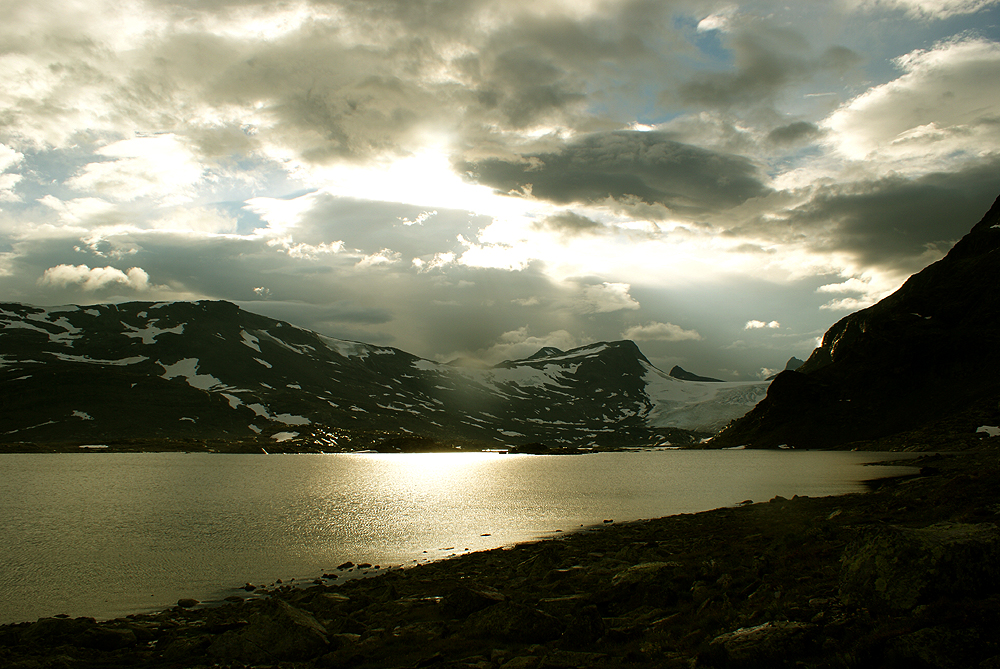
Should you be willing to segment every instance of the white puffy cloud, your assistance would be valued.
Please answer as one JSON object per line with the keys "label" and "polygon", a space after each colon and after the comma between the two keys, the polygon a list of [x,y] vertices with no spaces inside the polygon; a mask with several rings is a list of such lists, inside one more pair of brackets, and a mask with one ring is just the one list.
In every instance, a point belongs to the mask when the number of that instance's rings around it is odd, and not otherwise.
{"label": "white puffy cloud", "polygon": [[40,286],[65,287],[72,285],[79,285],[83,291],[96,291],[117,284],[125,286],[137,291],[144,291],[150,287],[148,273],[139,267],[133,267],[124,272],[116,268],[108,266],[91,268],[86,265],[73,265],[61,264],[45,270],[39,281]]}
{"label": "white puffy cloud", "polygon": [[840,299],[832,300],[820,306],[820,310],[837,311],[842,311],[851,312],[866,308],[875,304],[877,300],[869,298],[859,298],[848,297]]}
{"label": "white puffy cloud", "polygon": [[767,322],[756,320],[749,320],[744,327],[745,330],[762,329],[779,329],[781,326],[779,322],[774,320]]}
{"label": "white puffy cloud", "polygon": [[901,9],[911,16],[924,19],[945,19],[957,15],[976,13],[990,6],[998,4],[998,0],[862,0],[862,6],[868,10],[883,9]]}
{"label": "white puffy cloud", "polygon": [[608,313],[623,310],[635,310],[640,308],[640,304],[629,294],[630,283],[604,282],[599,284],[584,285],[576,304],[576,310],[580,313]]}
{"label": "white puffy cloud", "polygon": [[541,336],[530,335],[529,326],[523,326],[514,330],[508,331],[501,335],[493,345],[478,354],[479,359],[491,363],[496,363],[506,360],[522,359],[532,355],[542,348],[547,347],[553,347],[562,350],[568,350],[584,344],[566,330],[557,330]]}
{"label": "white puffy cloud", "polygon": [[631,326],[622,333],[622,338],[637,341],[670,341],[700,340],[704,338],[695,330],[686,330],[676,324],[659,322],[651,322],[644,325]]}
{"label": "white puffy cloud", "polygon": [[849,159],[874,161],[886,164],[880,169],[902,169],[919,174],[944,168],[958,161],[982,156],[1000,150],[1000,125],[996,122],[1000,113],[1000,43],[979,39],[957,39],[939,43],[930,49],[917,49],[895,60],[904,73],[900,78],[872,88],[839,108],[822,123],[833,146]]}
{"label": "white puffy cloud", "polygon": [[329,242],[322,242],[318,244],[312,244],[294,241],[290,235],[283,237],[270,239],[266,242],[267,246],[274,248],[280,252],[286,253],[290,258],[315,260],[322,255],[335,254],[344,250],[344,242],[340,240]]}

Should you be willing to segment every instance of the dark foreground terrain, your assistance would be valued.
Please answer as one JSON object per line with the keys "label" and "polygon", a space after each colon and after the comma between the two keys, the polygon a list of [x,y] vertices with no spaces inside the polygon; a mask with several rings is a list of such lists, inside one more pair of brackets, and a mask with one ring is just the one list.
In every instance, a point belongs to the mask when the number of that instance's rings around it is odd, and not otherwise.
{"label": "dark foreground terrain", "polygon": [[267,597],[200,609],[188,600],[164,612],[97,623],[89,618],[54,618],[0,627],[0,665],[9,669],[119,667],[459,667],[524,669],[554,667],[1000,667],[1000,454],[994,450],[919,458],[919,476],[881,481],[870,493],[828,498],[794,498],[583,531],[558,539],[499,549],[348,581],[328,574],[307,589],[277,585]]}

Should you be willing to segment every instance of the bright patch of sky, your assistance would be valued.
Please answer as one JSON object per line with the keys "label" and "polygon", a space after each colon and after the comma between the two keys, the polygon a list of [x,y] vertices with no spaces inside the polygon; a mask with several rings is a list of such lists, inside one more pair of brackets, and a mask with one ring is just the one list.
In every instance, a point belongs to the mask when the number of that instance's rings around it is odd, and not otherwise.
{"label": "bright patch of sky", "polygon": [[339,339],[390,345],[439,362],[461,357],[496,363],[499,354],[631,337],[658,367],[682,366],[703,375],[746,380],[808,354],[817,337],[839,317],[889,294],[914,272],[939,258],[983,215],[1000,191],[1000,3],[995,0],[847,0],[789,4],[769,0],[669,3],[543,0],[436,3],[431,0],[273,3],[63,2],[2,0],[4,53],[0,57],[0,287],[8,300],[39,304],[222,298]]}

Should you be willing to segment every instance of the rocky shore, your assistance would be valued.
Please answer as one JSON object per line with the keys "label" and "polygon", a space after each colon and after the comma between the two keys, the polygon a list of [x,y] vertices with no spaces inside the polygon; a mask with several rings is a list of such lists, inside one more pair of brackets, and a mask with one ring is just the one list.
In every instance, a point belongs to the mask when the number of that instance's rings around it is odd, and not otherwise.
{"label": "rocky shore", "polygon": [[247,667],[320,668],[409,667],[537,669],[567,667],[881,667],[1000,668],[1000,542],[1000,456],[995,450],[920,457],[918,476],[875,482],[871,492],[837,497],[787,499],[576,532],[561,538],[471,554],[361,579],[318,578],[311,587],[278,586],[267,596],[204,609],[187,600],[168,610],[103,622],[58,617],[0,627],[0,666],[15,669],[125,667]]}

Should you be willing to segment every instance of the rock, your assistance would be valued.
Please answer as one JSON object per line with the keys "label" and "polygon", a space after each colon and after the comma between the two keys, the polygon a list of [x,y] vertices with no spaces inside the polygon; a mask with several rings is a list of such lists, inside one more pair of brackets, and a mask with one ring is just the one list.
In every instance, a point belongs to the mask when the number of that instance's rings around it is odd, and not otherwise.
{"label": "rock", "polygon": [[96,626],[95,618],[83,617],[73,619],[58,617],[53,618],[43,618],[28,626],[20,636],[23,642],[42,644],[48,646],[71,645],[78,645],[76,642],[83,634]]}
{"label": "rock", "polygon": [[134,631],[128,628],[111,628],[99,626],[95,626],[91,629],[86,631],[78,640],[78,645],[104,651],[113,651],[134,646],[137,642],[137,637]]}
{"label": "rock", "polygon": [[491,638],[522,643],[543,643],[559,638],[563,632],[563,626],[558,619],[532,607],[510,601],[504,601],[479,611],[469,616],[468,625],[470,636]]}
{"label": "rock", "polygon": [[972,630],[956,630],[940,626],[923,629],[897,637],[889,642],[885,651],[886,660],[892,666],[931,667],[938,669],[961,669],[978,666],[983,659],[979,652],[986,647],[986,640],[982,639]]}
{"label": "rock", "polygon": [[249,617],[249,625],[237,632],[225,632],[208,649],[209,654],[224,660],[239,660],[252,663],[262,663],[278,661],[300,661],[314,658],[326,652],[329,644],[325,628],[310,614],[294,607],[281,600],[275,599],[268,601]]}
{"label": "rock", "polygon": [[447,595],[442,601],[442,610],[446,618],[466,618],[471,614],[491,606],[502,602],[506,599],[504,595],[492,587],[486,586],[480,586],[472,587],[460,586]]}
{"label": "rock", "polygon": [[564,631],[562,639],[565,644],[571,647],[591,645],[604,636],[605,632],[604,622],[597,607],[593,605],[583,606],[578,614],[574,615]]}
{"label": "rock", "polygon": [[337,569],[342,571],[345,570],[351,569],[354,567],[354,563],[350,561],[347,561],[338,566]]}
{"label": "rock", "polygon": [[1000,531],[995,525],[942,522],[921,529],[887,526],[865,531],[845,549],[841,561],[841,590],[844,597],[873,607],[899,611],[908,610],[937,596],[961,597],[966,595],[996,592],[1000,583]]}
{"label": "rock", "polygon": [[177,606],[183,608],[191,608],[199,604],[198,600],[191,598],[182,598],[177,601]]}
{"label": "rock", "polygon": [[[682,583],[678,583],[677,571],[681,564],[674,562],[644,562],[630,567],[613,575],[609,586],[601,591],[597,597],[602,601],[630,602],[634,606],[645,604],[657,606],[668,605],[677,602]],[[683,584],[683,590],[689,590],[690,584]]]}
{"label": "rock", "polygon": [[799,622],[775,621],[748,628],[742,628],[715,637],[709,644],[709,650],[704,658],[710,666],[723,667],[727,669],[772,669],[795,666],[796,660],[808,651],[815,625]]}

